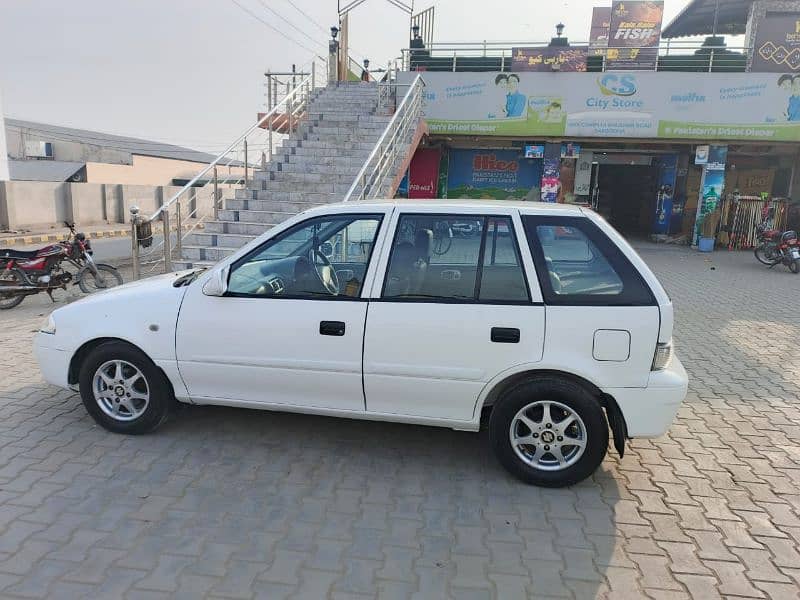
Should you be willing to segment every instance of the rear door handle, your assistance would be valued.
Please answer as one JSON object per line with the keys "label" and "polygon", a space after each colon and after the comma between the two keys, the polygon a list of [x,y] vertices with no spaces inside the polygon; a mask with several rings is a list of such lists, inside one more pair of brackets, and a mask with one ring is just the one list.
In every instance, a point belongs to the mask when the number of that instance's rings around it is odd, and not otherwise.
{"label": "rear door handle", "polygon": [[346,327],[344,322],[338,321],[320,321],[319,332],[321,335],[336,336],[344,336]]}
{"label": "rear door handle", "polygon": [[498,343],[519,343],[520,339],[520,330],[516,328],[494,327],[491,330],[491,341]]}

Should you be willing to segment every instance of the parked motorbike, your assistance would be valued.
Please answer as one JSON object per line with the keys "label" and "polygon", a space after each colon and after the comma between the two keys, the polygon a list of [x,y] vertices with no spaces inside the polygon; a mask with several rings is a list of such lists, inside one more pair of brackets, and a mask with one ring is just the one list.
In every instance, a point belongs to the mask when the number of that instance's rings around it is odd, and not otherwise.
{"label": "parked motorbike", "polygon": [[[76,233],[74,223],[67,222],[63,223],[70,231],[66,239],[33,251],[24,251],[12,249],[0,249],[0,309],[10,309],[20,304],[26,296],[46,292],[54,302],[52,294],[55,289],[66,289],[70,282],[78,286],[85,294],[123,284],[122,276],[116,268],[110,265],[94,262],[90,240],[81,232]],[[63,268],[66,261],[78,270],[75,275]]]}
{"label": "parked motorbike", "polygon": [[789,231],[769,230],[762,227],[757,227],[759,242],[754,251],[755,256],[758,261],[767,265],[771,268],[778,264],[785,264],[794,275],[800,273],[800,243],[796,231]]}

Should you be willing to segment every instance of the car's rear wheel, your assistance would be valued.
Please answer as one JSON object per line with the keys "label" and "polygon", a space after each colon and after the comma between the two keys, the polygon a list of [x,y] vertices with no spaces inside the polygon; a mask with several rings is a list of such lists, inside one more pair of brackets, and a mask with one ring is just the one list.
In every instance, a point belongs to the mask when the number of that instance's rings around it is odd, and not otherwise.
{"label": "car's rear wheel", "polygon": [[608,426],[603,410],[595,398],[579,385],[569,380],[550,377],[529,380],[509,390],[497,402],[493,408],[490,420],[490,434],[493,448],[502,465],[512,474],[525,482],[547,487],[560,487],[574,484],[591,475],[601,463],[606,453],[609,439]]}
{"label": "car's rear wheel", "polygon": [[89,353],[81,366],[79,377],[80,392],[86,409],[96,422],[108,430],[117,433],[140,434],[154,430],[166,420],[174,403],[174,398],[168,381],[155,364],[141,351],[124,342],[112,341],[101,344]]}

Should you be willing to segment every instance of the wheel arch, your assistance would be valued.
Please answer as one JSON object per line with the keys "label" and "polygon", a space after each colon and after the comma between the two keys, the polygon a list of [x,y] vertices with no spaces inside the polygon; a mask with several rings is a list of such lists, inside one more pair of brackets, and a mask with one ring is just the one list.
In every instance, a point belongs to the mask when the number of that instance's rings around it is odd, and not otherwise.
{"label": "wheel arch", "polygon": [[172,382],[167,374],[142,348],[126,339],[115,337],[99,337],[88,341],[82,344],[75,352],[70,360],[68,371],[68,383],[75,386],[79,381],[80,368],[87,356],[96,348],[103,344],[111,342],[117,342],[125,344],[135,349],[140,352],[150,360],[164,377],[170,387],[170,391],[174,397],[174,387]]}
{"label": "wheel arch", "polygon": [[569,381],[578,385],[587,391],[605,411],[607,420],[612,430],[615,447],[619,454],[623,457],[625,441],[628,437],[626,421],[622,412],[613,396],[604,392],[596,385],[584,377],[563,370],[542,368],[542,369],[533,368],[513,373],[495,383],[476,406],[477,416],[482,420],[485,411],[490,410],[496,401],[505,393],[521,383],[533,379],[547,377],[554,377]]}

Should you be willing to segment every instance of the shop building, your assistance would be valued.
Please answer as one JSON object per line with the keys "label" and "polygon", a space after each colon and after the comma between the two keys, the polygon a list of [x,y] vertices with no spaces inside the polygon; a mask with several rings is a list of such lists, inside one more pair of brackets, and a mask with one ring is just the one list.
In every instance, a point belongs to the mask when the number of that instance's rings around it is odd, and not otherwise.
{"label": "shop building", "polygon": [[[622,233],[633,238],[654,235],[681,237],[696,244],[706,214],[722,211],[717,242],[726,244],[736,235],[730,230],[738,201],[760,200],[765,211],[777,209],[782,224],[800,227],[792,202],[800,202],[800,33],[800,2],[730,1],[715,17],[712,2],[695,0],[664,31],[664,36],[710,35],[702,44],[664,41],[659,34],[648,47],[596,48],[598,35],[587,45],[572,45],[559,33],[550,43],[528,48],[497,46],[476,56],[435,45],[408,51],[400,83],[410,82],[420,71],[424,72],[428,137],[412,161],[403,193],[416,197],[483,198],[518,198],[589,205],[605,215]],[[614,18],[621,3],[629,10],[650,10],[660,2],[613,2],[605,43],[614,36]],[[720,34],[746,34],[744,46],[729,48]],[[765,62],[763,57],[782,42],[786,49],[777,51],[782,62]],[[661,32],[660,17],[627,14],[620,22],[653,18]]]}

